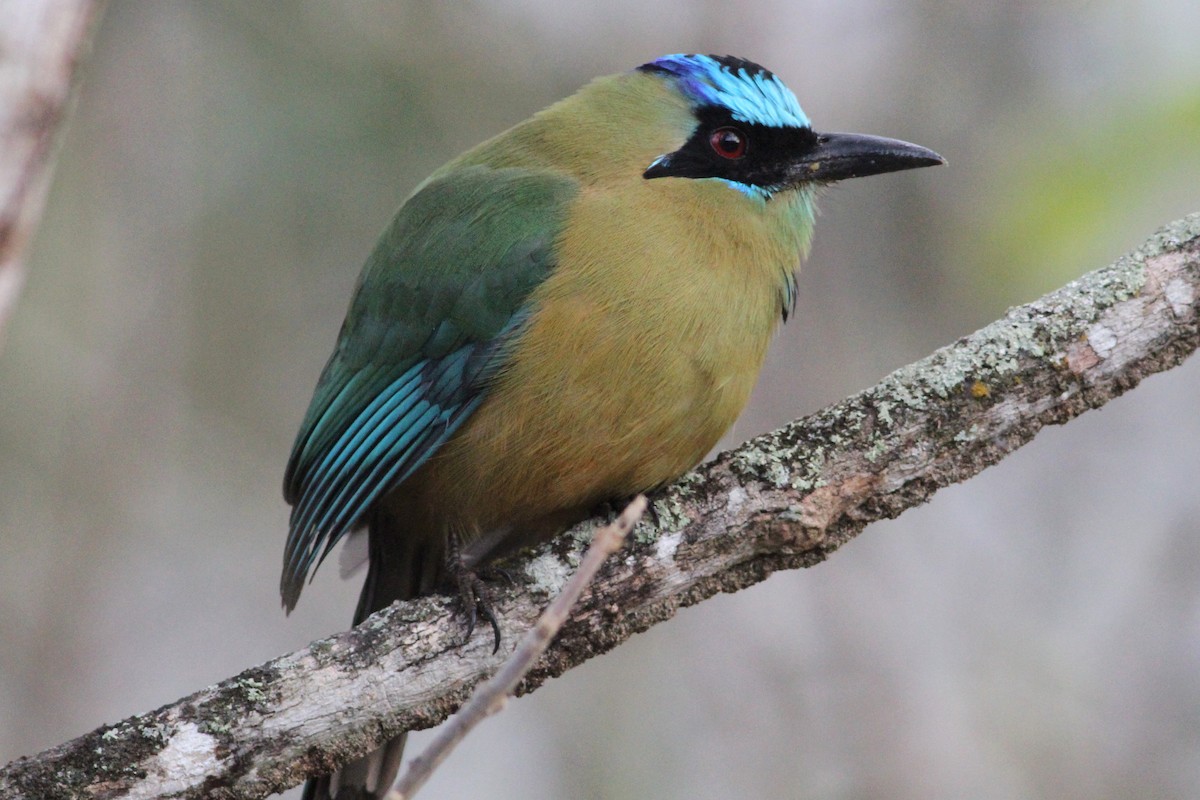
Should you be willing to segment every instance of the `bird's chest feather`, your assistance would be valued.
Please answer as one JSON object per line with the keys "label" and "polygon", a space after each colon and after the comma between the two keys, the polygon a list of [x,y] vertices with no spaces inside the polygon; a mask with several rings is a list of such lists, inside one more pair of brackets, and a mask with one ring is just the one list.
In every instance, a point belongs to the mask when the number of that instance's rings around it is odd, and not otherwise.
{"label": "bird's chest feather", "polygon": [[643,182],[635,192],[584,191],[560,244],[560,261],[552,276],[535,296],[539,308],[523,351],[516,358],[537,368],[546,379],[556,372],[568,376],[589,395],[586,407],[612,406],[614,433],[644,430],[690,442],[700,458],[730,425],[745,405],[786,302],[789,284],[807,240],[810,205],[784,202],[770,209],[715,181]]}
{"label": "bird's chest feather", "polygon": [[484,403],[453,441],[431,463],[420,483],[445,501],[448,495],[462,512],[462,525],[484,528],[546,510],[587,508],[599,499],[636,492],[669,481],[696,464],[736,419],[748,399],[784,304],[785,285],[806,243],[806,233],[751,215],[726,217],[719,208],[649,192],[622,194],[585,191],[559,242],[556,269],[533,296],[533,315]]}

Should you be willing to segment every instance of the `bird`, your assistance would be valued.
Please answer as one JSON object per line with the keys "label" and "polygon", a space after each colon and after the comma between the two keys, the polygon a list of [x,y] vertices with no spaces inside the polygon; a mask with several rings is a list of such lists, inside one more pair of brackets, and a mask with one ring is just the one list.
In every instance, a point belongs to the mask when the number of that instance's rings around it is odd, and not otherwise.
{"label": "bird", "polygon": [[[471,574],[498,558],[552,537],[603,504],[663,486],[699,463],[744,409],[774,333],[795,308],[797,270],[810,245],[819,189],[836,181],[946,163],[935,151],[903,141],[869,135],[816,132],[791,90],[772,72],[752,61],[730,56],[673,53],[592,83],[447,163],[418,185],[400,207],[363,266],[335,345],[316,386],[286,467],[283,494],[291,509],[281,582],[282,605],[291,612],[307,579],[341,539],[365,532],[368,567],[353,624],[396,601],[461,587],[470,603]],[[403,734],[377,751],[305,786],[310,800],[370,800],[386,793],[399,769]]]}

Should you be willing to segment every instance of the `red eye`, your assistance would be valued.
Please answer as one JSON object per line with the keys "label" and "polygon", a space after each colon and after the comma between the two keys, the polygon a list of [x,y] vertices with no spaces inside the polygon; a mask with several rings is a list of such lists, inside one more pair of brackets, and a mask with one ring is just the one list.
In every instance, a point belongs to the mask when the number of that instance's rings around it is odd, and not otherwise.
{"label": "red eye", "polygon": [[717,154],[727,159],[734,160],[742,158],[745,154],[747,146],[747,138],[742,131],[731,127],[724,127],[714,130],[710,135],[709,144]]}

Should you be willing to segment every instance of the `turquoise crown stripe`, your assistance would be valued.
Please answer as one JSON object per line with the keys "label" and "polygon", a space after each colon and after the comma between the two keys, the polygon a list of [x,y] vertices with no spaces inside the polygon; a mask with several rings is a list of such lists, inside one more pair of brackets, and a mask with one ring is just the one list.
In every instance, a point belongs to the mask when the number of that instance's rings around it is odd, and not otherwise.
{"label": "turquoise crown stripe", "polygon": [[719,106],[728,109],[735,120],[772,127],[811,127],[811,123],[792,92],[773,73],[753,63],[731,58],[718,59],[712,56],[695,54],[675,54],[662,57],[645,66],[675,75],[682,92],[697,106]]}

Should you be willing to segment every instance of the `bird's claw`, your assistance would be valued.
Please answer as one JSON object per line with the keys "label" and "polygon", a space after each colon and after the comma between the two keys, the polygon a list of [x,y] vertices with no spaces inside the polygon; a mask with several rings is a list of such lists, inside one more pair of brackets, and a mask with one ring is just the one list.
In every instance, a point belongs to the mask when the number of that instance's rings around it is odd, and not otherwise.
{"label": "bird's claw", "polygon": [[501,630],[497,619],[492,610],[490,594],[485,583],[471,571],[466,569],[457,577],[458,595],[462,611],[467,616],[467,628],[463,644],[470,640],[480,616],[490,624],[494,637],[493,655],[498,651],[502,638]]}
{"label": "bird's claw", "polygon": [[[601,502],[595,513],[602,514],[610,519],[610,521],[615,521],[629,504],[637,495],[610,498]],[[661,528],[661,519],[658,513],[656,504],[647,492],[647,504],[643,519],[649,520],[656,528]]]}
{"label": "bird's claw", "polygon": [[485,583],[491,583],[502,582],[508,586],[512,586],[516,584],[516,579],[512,570],[492,564],[487,564],[479,566],[475,570],[475,574]]}
{"label": "bird's claw", "polygon": [[[462,644],[466,644],[470,640],[480,615],[490,624],[494,637],[493,655],[498,651],[502,638],[501,630],[497,619],[492,610],[491,592],[479,574],[485,570],[476,571],[466,565],[461,556],[461,548],[457,536],[451,536],[448,565],[460,604],[460,611],[466,615],[467,629]],[[487,572],[493,571],[490,567]]]}

